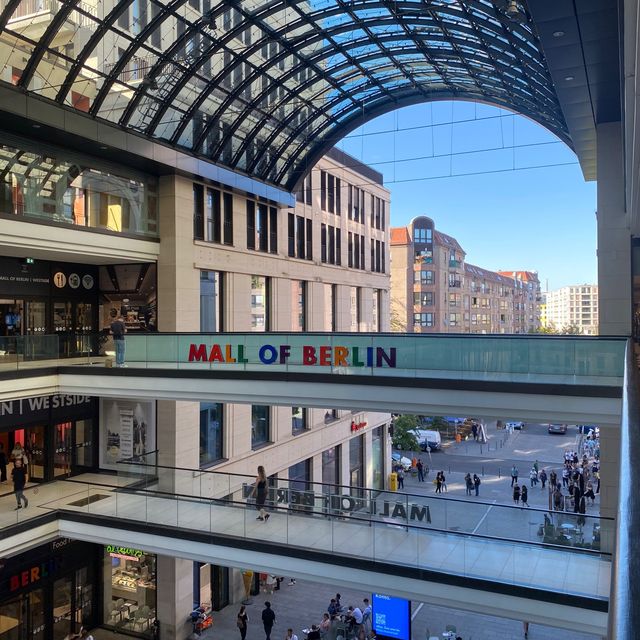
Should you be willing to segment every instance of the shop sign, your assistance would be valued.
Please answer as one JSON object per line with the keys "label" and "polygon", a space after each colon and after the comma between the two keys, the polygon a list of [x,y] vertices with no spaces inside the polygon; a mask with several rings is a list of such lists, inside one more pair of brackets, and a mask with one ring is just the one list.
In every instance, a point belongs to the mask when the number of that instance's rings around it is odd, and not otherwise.
{"label": "shop sign", "polygon": [[85,415],[92,405],[92,396],[78,395],[55,395],[4,401],[0,402],[0,426],[12,425],[19,421],[27,422],[38,420],[48,420],[51,413],[53,419],[71,419]]}
{"label": "shop sign", "polygon": [[10,576],[9,581],[9,590],[13,592],[32,585],[39,582],[43,579],[53,575],[58,571],[61,565],[61,559],[54,557],[38,565],[33,566],[14,575]]}
{"label": "shop sign", "polygon": [[319,346],[307,345],[296,346],[297,357],[291,358],[292,346],[288,344],[273,345],[269,344],[249,347],[246,345],[191,343],[189,347],[188,362],[203,362],[227,364],[235,363],[244,364],[257,362],[267,365],[275,364],[284,365],[288,364],[308,366],[390,368],[396,368],[396,347],[368,347],[328,345]]}
{"label": "shop sign", "polygon": [[352,420],[350,428],[351,432],[356,432],[362,429],[366,428],[368,422],[364,421],[357,422]]}
{"label": "shop sign", "polygon": [[133,561],[138,561],[145,555],[143,551],[138,549],[114,545],[106,545],[105,549],[110,556],[122,559]]}
{"label": "shop sign", "polygon": [[17,258],[4,258],[0,260],[0,294],[13,296],[28,295],[48,295],[50,290],[51,282],[51,276],[49,268],[49,263],[45,261],[37,261],[33,264],[25,265],[22,261]]}
{"label": "shop sign", "polygon": [[[319,502],[324,511],[330,510],[337,514],[370,515],[373,520],[377,517],[395,519],[405,522],[420,522],[431,523],[430,507],[426,505],[401,501],[369,499],[340,494],[327,495],[315,493],[311,491],[301,491],[285,488],[272,488],[269,492],[269,498],[274,504],[297,508],[306,507],[310,510],[316,510]],[[245,498],[249,496],[253,489],[253,485],[244,485]]]}

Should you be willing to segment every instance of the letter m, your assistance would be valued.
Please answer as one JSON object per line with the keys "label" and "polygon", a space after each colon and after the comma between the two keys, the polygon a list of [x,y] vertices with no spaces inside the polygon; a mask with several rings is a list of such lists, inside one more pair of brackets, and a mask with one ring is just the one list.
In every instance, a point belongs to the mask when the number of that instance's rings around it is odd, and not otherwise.
{"label": "letter m", "polygon": [[206,345],[204,344],[197,345],[192,343],[189,348],[189,355],[188,360],[189,362],[196,361],[201,361],[205,362],[208,360],[207,355]]}
{"label": "letter m", "polygon": [[425,505],[420,505],[412,504],[410,511],[410,520],[416,520],[421,521],[425,520],[430,523],[430,518],[428,513],[428,509]]}

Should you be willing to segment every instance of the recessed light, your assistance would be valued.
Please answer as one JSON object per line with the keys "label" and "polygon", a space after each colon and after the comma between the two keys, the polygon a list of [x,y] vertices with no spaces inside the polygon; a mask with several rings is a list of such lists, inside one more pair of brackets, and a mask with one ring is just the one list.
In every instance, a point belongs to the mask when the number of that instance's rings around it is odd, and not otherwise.
{"label": "recessed light", "polygon": [[101,145],[99,148],[102,150],[107,150],[108,148],[107,146]]}
{"label": "recessed light", "polygon": [[560,30],[556,31],[555,31],[552,33],[553,37],[560,38],[558,37],[563,37],[565,34],[565,32]]}
{"label": "recessed light", "polygon": [[37,124],[33,123],[35,124],[32,124],[32,128],[37,129],[41,128],[41,125]]}
{"label": "recessed light", "polygon": [[570,75],[566,76],[565,76],[564,80],[567,81],[572,81],[576,78],[574,76]]}

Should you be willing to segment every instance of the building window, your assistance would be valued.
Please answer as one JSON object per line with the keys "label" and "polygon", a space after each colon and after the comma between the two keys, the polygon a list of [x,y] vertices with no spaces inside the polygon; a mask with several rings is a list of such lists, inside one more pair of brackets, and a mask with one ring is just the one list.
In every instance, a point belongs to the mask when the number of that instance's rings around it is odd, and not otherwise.
{"label": "building window", "polygon": [[292,434],[296,435],[304,431],[308,428],[307,417],[307,409],[300,407],[292,407]]}
{"label": "building window", "polygon": [[193,213],[194,227],[194,240],[204,240],[205,235],[204,234],[204,186],[197,184],[193,184],[193,195],[194,209]]}
{"label": "building window", "polygon": [[305,257],[306,242],[305,241],[305,219],[300,216],[296,216],[296,253],[298,258],[304,259]]}
{"label": "building window", "polygon": [[372,437],[371,464],[373,472],[372,485],[373,488],[379,490],[384,490],[384,480],[385,476],[384,461],[384,450],[383,427],[382,426],[372,429]]}
{"label": "building window", "polygon": [[434,327],[434,313],[415,313],[414,316],[414,325],[421,327]]}
{"label": "building window", "polygon": [[252,448],[255,448],[270,442],[270,407],[261,405],[252,405],[251,409],[252,441]]}
{"label": "building window", "polygon": [[331,213],[335,213],[335,179],[333,175],[327,173],[327,210]]}
{"label": "building window", "polygon": [[354,244],[353,265],[355,269],[360,269],[360,234],[354,234]]}
{"label": "building window", "polygon": [[312,234],[313,226],[313,221],[310,219],[306,219],[306,249],[305,256],[307,260],[313,260],[313,232]]}
{"label": "building window", "polygon": [[324,312],[325,320],[324,325],[326,331],[336,331],[337,305],[336,295],[337,293],[337,285],[331,284],[324,284]]}
{"label": "building window", "polygon": [[327,263],[327,227],[325,224],[321,224],[321,263]]}
{"label": "building window", "polygon": [[432,242],[432,228],[426,228],[414,227],[413,231],[414,233],[414,243],[421,244],[427,244]]}
{"label": "building window", "polygon": [[307,459],[289,467],[288,473],[290,489],[297,491],[308,491],[311,487],[311,459]]}
{"label": "building window", "polygon": [[223,404],[219,403],[208,403],[200,402],[200,467],[205,466],[223,459]]}
{"label": "building window", "polygon": [[270,316],[269,303],[269,295],[270,283],[269,278],[253,275],[251,278],[251,330],[255,332],[263,332],[269,330],[269,320]]}
{"label": "building window", "polygon": [[348,236],[348,266],[349,268],[353,268],[353,233],[349,231]]}
{"label": "building window", "polygon": [[225,245],[233,246],[233,198],[232,194],[224,192],[223,195],[223,241]]}
{"label": "building window", "polygon": [[291,281],[291,331],[300,332],[306,331],[306,282],[302,281]]}
{"label": "building window", "polygon": [[321,181],[321,189],[320,187],[321,195],[321,209],[326,212],[327,208],[327,175],[325,171],[320,171]]}
{"label": "building window", "polygon": [[358,497],[363,493],[361,488],[365,485],[364,468],[364,458],[363,435],[352,438],[349,442],[349,468],[350,476],[349,481],[351,489],[351,496]]}
{"label": "building window", "polygon": [[323,492],[328,493],[333,493],[335,489],[340,483],[340,460],[341,446],[338,445],[322,452],[322,474]]}
{"label": "building window", "polygon": [[277,209],[274,207],[269,207],[263,203],[256,203],[247,199],[247,249],[256,249],[263,252],[277,253]]}
{"label": "building window", "polygon": [[414,292],[414,306],[433,306],[434,302],[434,296],[433,292]]}
{"label": "building window", "polygon": [[414,282],[424,285],[430,285],[434,283],[434,272],[430,270],[421,270],[414,272]]}
{"label": "building window", "polygon": [[223,273],[216,271],[200,271],[200,331],[205,333],[210,332],[218,332],[223,331],[223,297],[222,293],[223,281]]}
{"label": "building window", "polygon": [[287,227],[288,231],[288,257],[296,257],[296,229],[295,222],[296,216],[292,213],[288,213],[288,223]]}

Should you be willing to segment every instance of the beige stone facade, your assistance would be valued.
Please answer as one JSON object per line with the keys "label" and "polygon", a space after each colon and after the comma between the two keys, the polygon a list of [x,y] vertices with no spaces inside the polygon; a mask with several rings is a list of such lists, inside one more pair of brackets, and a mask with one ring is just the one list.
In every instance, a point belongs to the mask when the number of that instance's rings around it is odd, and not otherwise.
{"label": "beige stone facade", "polygon": [[455,238],[436,230],[433,220],[422,215],[414,219],[408,227],[391,229],[391,313],[393,330],[423,333],[526,333],[538,331],[539,325],[540,290],[537,274],[529,271],[495,272],[467,263],[466,253]]}
{"label": "beige stone facade", "polygon": [[560,331],[564,329],[575,328],[585,335],[598,335],[598,285],[583,284],[568,286],[544,293],[545,305],[545,327],[553,328]]}

